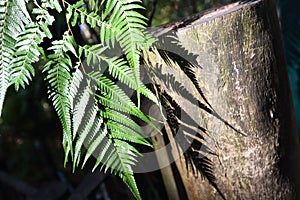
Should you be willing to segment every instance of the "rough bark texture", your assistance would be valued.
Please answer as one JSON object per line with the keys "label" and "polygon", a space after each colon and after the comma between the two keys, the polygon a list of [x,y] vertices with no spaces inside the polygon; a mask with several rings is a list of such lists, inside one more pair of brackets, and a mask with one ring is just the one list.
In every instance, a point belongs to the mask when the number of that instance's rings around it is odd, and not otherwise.
{"label": "rough bark texture", "polygon": [[[173,67],[168,66],[155,50],[145,53],[145,59],[154,66],[160,66],[161,75],[153,73],[151,77],[160,86],[161,90],[167,92],[180,106],[187,114],[200,116],[196,120],[198,124],[209,132],[209,137],[203,137],[209,147],[218,155],[206,155],[213,161],[213,169],[216,179],[216,184],[226,199],[300,199],[300,186],[299,182],[300,174],[298,140],[296,134],[286,67],[276,9],[274,2],[270,0],[259,0],[254,2],[238,3],[191,17],[183,21],[169,24],[156,30],[154,35],[163,37],[173,29],[179,46],[187,51],[186,55],[190,55],[189,61],[194,62],[199,66],[193,69],[204,95],[214,111],[235,128],[231,128],[218,118],[202,110],[195,109],[193,104],[186,103],[185,98],[178,92],[164,81],[166,73],[172,74],[181,70],[175,62]],[[176,163],[186,189],[189,199],[223,199],[216,189],[210,185],[206,179],[196,178],[191,171],[186,169],[185,158],[181,157]],[[195,86],[184,73],[175,76],[175,80],[179,82],[193,95],[201,102],[205,102],[199,95]]]}

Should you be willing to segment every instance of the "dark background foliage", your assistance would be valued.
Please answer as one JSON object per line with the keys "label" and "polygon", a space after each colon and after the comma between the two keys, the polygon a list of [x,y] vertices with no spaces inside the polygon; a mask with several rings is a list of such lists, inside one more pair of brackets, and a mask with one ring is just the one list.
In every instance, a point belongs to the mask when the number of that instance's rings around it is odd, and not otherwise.
{"label": "dark background foliage", "polygon": [[[61,144],[62,138],[62,131],[61,126],[50,102],[47,97],[46,90],[43,80],[44,76],[38,69],[37,74],[32,83],[26,89],[22,89],[17,93],[11,88],[8,92],[6,100],[4,105],[3,116],[0,120],[0,199],[25,199],[30,196],[34,199],[45,199],[51,197],[60,196],[60,199],[65,199],[75,192],[78,185],[90,185],[92,180],[90,173],[92,164],[87,164],[83,170],[78,170],[73,174],[70,164],[64,169],[63,164],[64,153]],[[300,85],[299,81],[300,73],[300,41],[299,37],[300,29],[300,2],[296,0],[285,1],[279,1],[279,8],[286,51],[290,79],[298,125],[300,131]],[[148,25],[156,26],[188,16],[202,10],[228,3],[228,0],[143,0],[146,7],[145,13],[151,20]],[[133,199],[130,192],[120,179],[112,175],[104,175],[97,172],[97,184],[88,195],[88,199]],[[136,175],[138,185],[143,199],[167,199],[160,172],[156,172]],[[59,38],[66,28],[62,22],[64,21],[64,16],[56,15],[56,24],[51,28],[55,38]],[[84,41],[79,30],[77,30],[77,41]],[[40,69],[41,63],[36,63],[36,68]],[[181,197],[186,196],[181,190]],[[88,184],[83,183],[88,179]],[[48,46],[47,41],[43,45]]]}

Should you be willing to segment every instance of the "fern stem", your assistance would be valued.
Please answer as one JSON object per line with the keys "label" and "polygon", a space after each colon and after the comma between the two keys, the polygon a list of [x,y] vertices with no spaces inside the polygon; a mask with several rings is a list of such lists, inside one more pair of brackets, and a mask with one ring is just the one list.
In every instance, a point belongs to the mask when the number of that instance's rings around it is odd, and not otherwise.
{"label": "fern stem", "polygon": [[[165,187],[167,192],[168,198],[168,199],[173,200],[180,200],[180,198],[173,173],[171,166],[172,165],[169,165],[160,169]],[[152,137],[152,139],[155,151],[162,148],[165,147],[165,144],[163,136],[160,134],[156,134],[156,135]],[[163,154],[166,156],[159,155],[157,153],[157,159],[159,164],[161,163],[165,163],[167,158],[168,159],[170,158],[168,157],[167,157],[168,153],[166,152]]]}

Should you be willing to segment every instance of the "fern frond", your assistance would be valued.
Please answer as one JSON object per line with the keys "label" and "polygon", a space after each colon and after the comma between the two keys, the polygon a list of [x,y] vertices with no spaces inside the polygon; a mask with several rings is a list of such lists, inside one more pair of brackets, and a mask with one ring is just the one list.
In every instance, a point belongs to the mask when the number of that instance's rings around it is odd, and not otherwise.
{"label": "fern frond", "polygon": [[[97,83],[99,94],[92,90],[93,86],[87,84],[81,88],[81,92],[75,100],[74,112],[73,116],[74,128],[77,136],[75,147],[73,169],[79,164],[81,157],[81,150],[84,145],[87,150],[83,162],[83,167],[91,155],[95,156],[97,160],[94,166],[94,169],[100,165],[100,169],[104,169],[104,171],[111,170],[111,172],[121,177],[139,200],[140,198],[134,178],[131,166],[135,165],[136,161],[135,157],[141,154],[128,142],[151,146],[150,142],[145,138],[145,134],[141,128],[131,119],[122,113],[128,113],[136,116],[150,123],[150,119],[141,112],[124,92],[116,84],[99,72],[92,72],[86,75],[87,82]],[[100,109],[93,101],[95,97],[105,109]],[[85,85],[83,80],[81,84]]]}
{"label": "fern frond", "polygon": [[[146,26],[146,18],[134,9],[139,9],[143,8],[138,4],[142,2],[138,0],[123,0],[125,1],[118,0],[106,1],[106,9],[104,9],[103,17],[107,17],[109,14],[111,15],[108,20],[115,27],[119,28],[117,39],[123,51],[124,51],[129,64],[133,71],[134,77],[137,86],[138,108],[140,104],[140,76],[140,57],[142,49],[147,49],[150,47],[144,45],[147,44],[145,39],[146,37],[144,30]],[[102,42],[105,37],[105,33],[100,33],[100,38]]]}
{"label": "fern frond", "polygon": [[[109,79],[102,74],[98,72],[91,72],[89,75],[92,80],[96,81],[99,87],[100,92],[102,93],[101,95],[97,95],[97,97],[105,96],[105,98],[110,99],[111,99],[115,102],[113,104],[103,105],[115,109],[113,108],[120,109],[122,106],[121,110],[124,112],[134,115],[138,117],[146,122],[151,123],[148,117],[138,108],[135,105],[126,94],[122,89],[120,89],[118,85],[117,85]],[[117,103],[119,105],[115,107],[114,107]]]}
{"label": "fern frond", "polygon": [[[100,135],[101,141],[97,138],[91,146],[95,149],[98,154],[97,156],[97,160],[95,164],[94,169],[100,165],[100,169],[104,168],[104,171],[106,171],[110,168],[112,173],[117,175],[126,183],[137,199],[141,199],[136,183],[134,179],[133,172],[131,166],[135,164],[136,160],[135,160],[137,150],[131,145],[125,141],[114,138],[109,132],[114,130],[109,130],[104,124],[104,131]],[[96,147],[103,147],[97,151]]]}
{"label": "fern frond", "polygon": [[101,62],[102,61],[106,62],[108,66],[108,70],[110,74],[110,75],[123,83],[133,89],[137,89],[137,87],[136,83],[134,79],[134,75],[132,70],[124,59],[115,57],[109,57],[105,56],[104,52],[107,48],[100,44],[97,44],[92,46],[86,45],[82,47],[80,47],[80,51],[84,52],[87,59],[87,64],[90,66],[96,65],[96,64]]}
{"label": "fern frond", "polygon": [[[97,159],[102,159],[103,156],[101,155],[104,154],[108,151],[109,145],[107,142],[103,142],[103,140],[107,140],[107,129],[102,123],[102,126],[97,126],[95,130],[95,131],[97,134],[97,136],[93,137],[87,145],[88,145],[87,151],[83,162],[82,167],[84,166],[86,162],[93,153]],[[101,124],[97,121],[96,122],[97,124]],[[101,147],[101,150],[98,149]],[[100,154],[101,152],[102,154]],[[101,144],[102,143],[104,144]],[[105,144],[107,145],[104,145]]]}
{"label": "fern frond", "polygon": [[[143,138],[142,137],[140,133],[138,133],[133,129],[119,123],[109,120],[106,124],[109,129],[114,131],[111,134],[112,137],[117,139],[121,139],[125,141],[132,142],[137,144],[141,144],[149,146],[151,146],[150,142]],[[135,152],[138,154],[139,154],[139,152]],[[143,131],[142,134],[144,134]]]}
{"label": "fern frond", "polygon": [[[80,159],[81,150],[84,144],[87,150],[88,148],[89,150],[91,142],[95,139],[95,137],[100,131],[100,127],[103,123],[103,119],[98,117],[97,113],[98,109],[95,103],[94,94],[95,93],[91,91],[91,87],[87,84],[84,83],[88,80],[82,79],[80,89],[75,97],[74,104],[74,111],[72,120],[74,129],[73,128],[74,134],[73,140],[76,140],[73,165],[73,170],[75,170],[75,167],[79,165]],[[77,138],[74,137],[77,136]]]}
{"label": "fern frond", "polygon": [[[70,57],[65,56],[59,58],[55,61],[50,61],[45,65],[45,69],[48,74],[46,78],[50,85],[48,91],[50,99],[52,99],[54,107],[62,124],[63,130],[64,131],[63,135],[63,144],[65,151],[66,155],[66,159],[70,150],[73,156],[72,149],[73,149],[72,145],[71,116],[70,117],[71,110],[71,106],[69,98],[69,88],[71,76],[70,75],[71,62]],[[49,56],[50,59],[55,59],[55,56]],[[65,160],[65,164],[66,162],[67,160]]]}
{"label": "fern frond", "polygon": [[[70,83],[70,94],[69,98],[70,104],[74,111],[75,100],[78,95],[80,87],[81,82],[82,83],[84,76],[83,78],[83,74],[80,69],[80,62],[77,62],[77,63],[74,67],[75,72],[72,75],[72,77]],[[73,139],[75,136],[76,135],[73,135]],[[76,124],[72,125],[75,126],[75,125]],[[77,132],[75,131],[74,131],[75,133]],[[74,128],[75,130],[75,127]]]}
{"label": "fern frond", "polygon": [[[32,64],[38,61],[41,54],[44,54],[43,49],[39,46],[42,42],[45,37],[52,38],[52,34],[47,26],[52,25],[55,20],[53,16],[48,12],[48,8],[52,9],[55,8],[59,11],[61,11],[59,4],[56,0],[48,1],[43,0],[41,7],[36,1],[35,3],[37,7],[33,9],[32,14],[36,15],[36,21],[32,22],[26,24],[25,30],[18,35],[15,47],[16,51],[13,56],[12,64],[11,79],[10,83],[15,85],[15,90],[18,91],[20,85],[25,89],[25,84],[29,84],[29,82],[35,74],[34,68]],[[29,16],[26,9],[26,5],[22,5],[22,7],[24,14]]]}
{"label": "fern frond", "polygon": [[1,37],[0,44],[0,116],[1,116],[3,104],[6,92],[9,86],[10,82],[10,73],[12,69],[11,60],[13,59],[13,55],[15,51],[16,38],[24,29],[24,24],[29,23],[30,19],[29,14],[27,13],[25,1],[19,0],[20,1],[10,0],[0,0],[0,39]]}
{"label": "fern frond", "polygon": [[[140,72],[140,57],[142,49],[148,49],[154,40],[151,40],[151,36],[145,32],[146,22],[145,23],[146,18],[135,10],[144,8],[140,4],[141,0],[119,0],[101,1],[100,6],[105,6],[100,16],[94,11],[88,12],[83,0],[79,0],[75,5],[68,5],[68,10],[67,18],[73,26],[80,20],[80,23],[87,23],[93,28],[97,26],[100,28],[100,41],[105,44],[114,46],[117,40],[126,56],[126,58],[133,72],[135,84],[138,86],[136,90],[137,92],[138,108],[140,104]],[[95,6],[96,2],[91,1],[92,6]]]}
{"label": "fern frond", "polygon": [[145,134],[143,130],[137,123],[127,116],[121,113],[114,110],[110,110],[102,111],[100,109],[99,115],[103,118],[109,119],[121,124],[125,125],[131,128],[136,132],[140,134],[142,137]]}
{"label": "fern frond", "polygon": [[[95,168],[99,166],[106,171],[110,169],[112,173],[116,174],[121,177],[138,199],[141,199],[133,175],[132,166],[136,164],[136,157],[141,154],[134,148],[133,143],[151,146],[143,130],[129,115],[134,115],[157,129],[151,122],[151,118],[146,115],[135,105],[127,94],[115,81],[119,81],[130,88],[137,91],[138,97],[141,93],[159,105],[157,99],[153,93],[144,86],[140,79],[139,64],[141,50],[149,47],[151,43],[150,35],[145,33],[145,17],[134,10],[143,8],[140,0],[104,0],[99,2],[89,1],[90,7],[82,0],[73,5],[64,0],[63,4],[67,6],[66,20],[73,25],[80,23],[86,23],[92,28],[99,27],[101,45],[78,47],[72,36],[72,31],[70,27],[61,40],[52,41],[52,45],[48,50],[53,52],[49,55],[44,55],[44,50],[40,45],[45,37],[52,38],[49,27],[56,20],[48,11],[54,9],[61,13],[62,9],[58,0],[33,0],[34,6],[29,15],[26,6],[27,0],[0,0],[0,116],[2,110],[2,106],[7,89],[10,85],[14,85],[16,90],[29,84],[35,74],[34,64],[42,57],[48,59],[43,68],[48,88],[48,93],[62,125],[63,133],[63,146],[65,153],[65,166],[70,155],[73,161],[73,169],[78,166],[83,156],[83,165],[92,154],[96,156]],[[125,54],[124,58],[106,56],[105,51],[119,44]],[[102,73],[97,67],[84,68],[81,58],[86,59],[88,64],[108,64],[107,73]],[[87,151],[82,153],[84,146]],[[78,59],[76,65],[73,59]],[[30,16],[34,16],[32,20]]]}
{"label": "fern frond", "polygon": [[[116,118],[124,116],[123,115],[113,110],[107,109],[101,112],[103,114],[97,115],[98,106],[93,102],[95,93],[91,90],[91,86],[83,82],[87,81],[89,80],[84,80],[80,83],[83,84],[75,100],[73,119],[74,125],[74,132],[76,131],[77,138],[76,140],[73,165],[73,169],[79,164],[81,157],[81,150],[84,145],[87,150],[82,166],[84,166],[86,162],[91,155],[95,156],[97,160],[95,164],[94,169],[98,166],[105,171],[110,169],[112,173],[116,174],[121,177],[134,193],[139,200],[140,198],[136,184],[133,177],[133,173],[131,167],[136,161],[135,157],[140,153],[131,145],[126,141],[142,144],[149,145],[149,142],[141,136],[143,132],[139,126],[136,133],[135,130],[115,122],[108,117],[116,119]],[[136,122],[126,117],[122,121],[127,125],[133,124]],[[103,119],[105,119],[106,123],[103,123]]]}
{"label": "fern frond", "polygon": [[126,183],[126,184],[130,189],[132,193],[133,193],[137,200],[141,200],[140,194],[136,184],[136,182],[132,173],[125,173],[121,175],[121,177],[124,183]]}
{"label": "fern frond", "polygon": [[146,97],[153,101],[157,106],[162,107],[161,106],[155,95],[146,87],[143,84],[140,80],[136,81],[135,78],[132,68],[129,67],[127,63],[123,58],[111,57],[106,57],[103,53],[106,49],[107,48],[102,46],[104,45],[99,44],[91,46],[87,45],[86,45],[82,47],[79,47],[81,53],[84,52],[87,59],[87,64],[91,66],[92,66],[103,61],[107,63],[108,67],[108,71],[112,77],[113,77],[120,81],[127,86],[132,89],[137,90]]}
{"label": "fern frond", "polygon": [[25,83],[29,85],[29,81],[33,78],[31,77],[34,76],[35,72],[34,68],[31,63],[37,62],[39,59],[39,55],[43,53],[43,49],[37,46],[42,42],[44,35],[39,29],[38,25],[34,23],[27,24],[23,33],[18,36],[17,41],[16,47],[17,49],[13,56],[14,56],[12,63],[13,67],[11,74],[12,79],[10,83],[15,85],[15,90],[18,91],[20,84],[25,89]]}
{"label": "fern frond", "polygon": [[90,68],[94,69],[94,65],[96,65],[100,63],[102,61],[106,59],[109,59],[104,55],[104,51],[108,48],[100,44],[96,44],[92,46],[88,45],[86,45],[82,47],[81,45],[79,48],[79,52],[80,57],[84,52],[84,56],[86,60],[86,62],[89,66]]}
{"label": "fern frond", "polygon": [[[87,110],[86,110],[83,108],[78,108],[80,109],[84,109],[85,112],[81,122],[80,124],[81,126],[77,133],[79,135],[77,140],[76,141],[74,156],[73,167],[74,170],[76,165],[77,167],[80,161],[80,154],[83,144],[90,134],[95,135],[94,132],[91,132],[93,126],[96,121],[101,125],[102,121],[101,119],[97,119],[97,110],[96,106],[92,106]],[[88,99],[89,95],[86,94],[86,93],[82,93],[87,96],[83,96],[83,100],[84,100]],[[84,103],[88,104],[88,102],[82,102]],[[94,130],[97,131],[99,130]]]}
{"label": "fern frond", "polygon": [[[73,97],[74,101],[70,98],[62,103],[72,114],[61,120],[64,121],[69,120],[67,126],[63,124],[63,128],[67,139],[66,152],[72,149],[72,142],[75,141],[73,169],[79,165],[81,158],[83,145],[87,150],[83,162],[83,166],[92,154],[97,158],[94,169],[98,166],[106,171],[109,169],[115,174],[119,175],[132,191],[139,200],[140,196],[135,183],[131,166],[136,163],[136,157],[140,153],[129,143],[136,143],[151,146],[148,140],[144,138],[144,131],[133,120],[126,116],[126,114],[134,115],[157,129],[152,123],[150,118],[143,113],[131,100],[125,92],[112,79],[118,80],[132,89],[137,91],[138,96],[141,93],[152,100],[159,105],[156,97],[151,91],[146,88],[140,80],[139,64],[141,50],[150,46],[150,36],[144,32],[146,24],[144,16],[133,10],[142,8],[137,0],[122,0],[102,1],[98,3],[89,0],[91,7],[102,6],[103,10],[96,9],[90,10],[83,0],[81,0],[72,5],[65,1],[65,5],[67,5],[67,20],[73,27],[79,23],[87,24],[92,28],[98,27],[100,31],[100,40],[102,44],[79,47],[78,56],[74,51],[73,45],[67,48],[70,51],[77,57],[81,59],[86,59],[87,64],[90,65],[87,69],[82,69],[84,74],[81,73],[79,69],[75,69],[75,73],[70,75],[62,73],[66,88],[70,88],[61,96],[68,95]],[[105,55],[105,51],[110,48],[115,46],[118,42],[127,58],[110,57]],[[108,65],[108,74],[104,74],[100,71],[104,69],[103,63]],[[65,62],[66,67],[61,67],[66,71],[70,70],[70,66]],[[60,106],[56,112],[65,114]],[[54,43],[54,45],[59,45],[59,43]],[[100,66],[100,68],[94,66]]]}
{"label": "fern frond", "polygon": [[[77,130],[78,138],[76,141],[75,152],[75,157],[74,161],[76,161],[76,165],[80,164],[79,163],[79,157],[81,149],[84,143],[88,151],[86,158],[90,156],[90,153],[94,151],[96,147],[102,149],[96,145],[100,145],[94,141],[103,142],[104,138],[100,137],[101,140],[97,139],[101,127],[98,125],[102,125],[102,118],[97,117],[97,107],[89,101],[91,95],[89,95],[88,89],[85,89],[80,96],[78,103],[75,107],[74,118],[77,114],[81,114],[81,109],[85,109],[84,115],[80,124],[80,128]],[[150,144],[143,138],[142,138],[140,134],[136,133],[131,129],[123,125],[121,125],[110,120],[105,122],[105,127],[110,130],[108,135],[105,137],[117,139],[121,139],[125,141],[129,141],[132,142]],[[104,153],[97,159],[101,160],[106,169],[110,167],[113,171],[116,170],[125,170],[115,166],[110,166],[108,160],[112,162],[110,157],[106,157],[105,154],[106,149],[100,151]],[[123,148],[126,148],[130,150],[134,150],[134,153],[138,154],[138,152],[132,147],[124,143],[120,140],[118,140],[114,145],[116,146],[123,145]],[[93,126],[96,121],[97,125],[93,130]],[[122,136],[117,133],[124,131]],[[128,158],[128,160],[132,160],[132,158]],[[114,143],[112,140],[111,143]],[[132,155],[135,156],[135,154]]]}
{"label": "fern frond", "polygon": [[73,67],[71,59],[66,52],[69,51],[76,53],[74,46],[74,39],[66,32],[64,35],[62,40],[53,41],[53,46],[48,49],[53,50],[54,54],[48,55],[49,61],[45,64],[43,72],[48,73],[45,79],[49,84],[48,88],[49,98],[52,99],[54,107],[62,124],[63,130],[63,145],[65,152],[65,165],[67,161],[69,153],[70,153],[73,160],[72,130],[71,115],[72,111],[72,107],[70,97],[71,93],[70,88],[72,77],[70,71]]}
{"label": "fern frond", "polygon": [[[126,116],[121,112],[132,114],[149,122],[151,122],[148,117],[143,114],[134,104],[126,94],[113,82],[99,72],[92,72],[86,75],[86,79],[82,79],[83,74],[77,69],[75,72],[79,78],[78,79],[80,86],[76,83],[78,92],[75,96],[72,122],[73,120],[73,130],[76,137],[72,139],[76,141],[75,145],[73,165],[73,170],[79,165],[82,154],[83,145],[87,150],[85,154],[82,166],[84,166],[89,157],[93,155],[97,160],[94,166],[94,169],[100,165],[100,169],[104,169],[105,173],[109,168],[111,172],[121,177],[135,195],[137,199],[141,199],[135,183],[131,166],[136,164],[136,156],[141,155],[129,142],[151,146],[149,142],[145,137],[145,133],[133,120]],[[101,101],[105,109],[99,109],[99,106],[95,104],[94,100],[102,97],[106,102]],[[93,90],[93,83],[96,83],[100,94]]]}

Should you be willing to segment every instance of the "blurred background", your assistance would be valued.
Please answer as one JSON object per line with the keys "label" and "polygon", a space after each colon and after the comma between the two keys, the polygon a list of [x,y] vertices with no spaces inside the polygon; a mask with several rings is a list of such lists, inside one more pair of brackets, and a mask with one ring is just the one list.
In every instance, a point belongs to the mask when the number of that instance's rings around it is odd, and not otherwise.
{"label": "blurred background", "polygon": [[[69,164],[65,169],[63,165],[64,154],[61,143],[62,131],[60,123],[47,96],[45,85],[43,81],[44,76],[41,72],[42,63],[36,63],[36,76],[26,90],[21,89],[17,94],[12,87],[8,92],[4,106],[3,115],[0,121],[0,199],[36,199],[66,199],[71,196],[75,199],[133,199],[130,192],[120,179],[115,176],[98,172],[92,175],[91,172],[93,161],[86,165],[83,170],[76,170],[74,174]],[[300,133],[300,37],[300,0],[278,0],[278,12],[280,17],[290,80],[298,129],[298,133]],[[149,26],[156,26],[180,19],[206,9],[227,4],[231,0],[143,0],[146,8],[145,14],[150,18]],[[144,174],[136,174],[137,182],[143,199],[167,199],[160,171]],[[64,24],[64,16],[56,15],[57,22],[61,22],[51,28],[55,38],[59,38],[66,28]],[[49,45],[46,40],[44,46]],[[84,198],[77,195],[84,194]]]}

